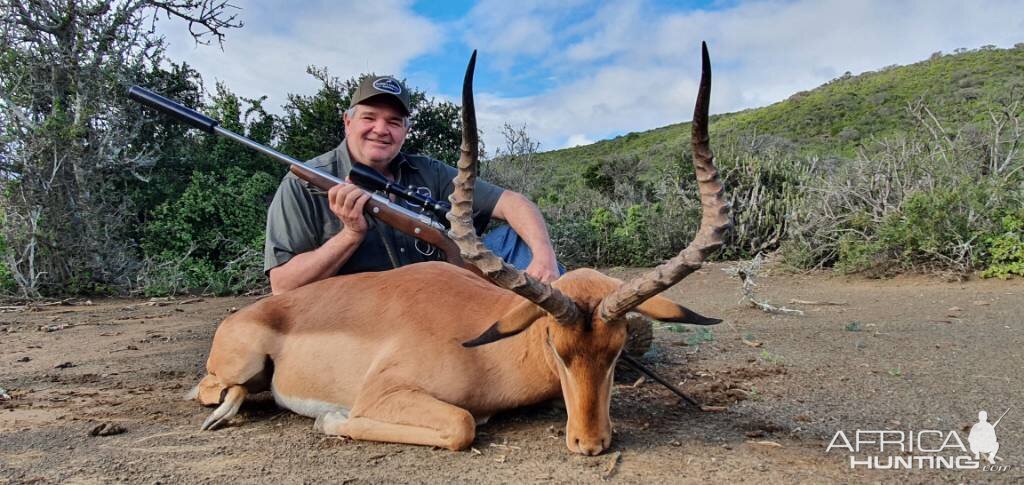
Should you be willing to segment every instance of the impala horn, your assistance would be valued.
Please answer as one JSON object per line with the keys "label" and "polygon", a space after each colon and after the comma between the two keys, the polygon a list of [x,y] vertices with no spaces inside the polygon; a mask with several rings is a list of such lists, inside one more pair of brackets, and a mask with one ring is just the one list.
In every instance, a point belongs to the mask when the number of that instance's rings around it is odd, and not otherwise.
{"label": "impala horn", "polygon": [[[554,317],[560,324],[573,325],[583,322],[582,312],[571,299],[552,286],[542,282],[508,264],[485,247],[476,234],[472,221],[472,206],[479,154],[478,137],[472,86],[477,52],[474,51],[467,67],[462,91],[462,141],[457,176],[454,180],[454,190],[449,199],[453,207],[447,216],[451,224],[448,235],[458,245],[463,258],[481,270],[485,277],[498,286],[510,290],[532,302]],[[499,321],[471,344],[480,345],[520,331],[524,328],[503,329]]]}
{"label": "impala horn", "polygon": [[709,146],[708,117],[711,83],[711,67],[706,43],[702,43],[702,71],[692,124],[692,139],[693,163],[696,173],[702,208],[701,224],[692,242],[675,257],[645,274],[624,284],[617,290],[603,299],[599,308],[599,316],[607,322],[620,317],[646,300],[670,287],[701,267],[705,259],[722,246],[724,233],[731,228],[730,207],[724,197],[724,189],[713,161],[713,154]]}

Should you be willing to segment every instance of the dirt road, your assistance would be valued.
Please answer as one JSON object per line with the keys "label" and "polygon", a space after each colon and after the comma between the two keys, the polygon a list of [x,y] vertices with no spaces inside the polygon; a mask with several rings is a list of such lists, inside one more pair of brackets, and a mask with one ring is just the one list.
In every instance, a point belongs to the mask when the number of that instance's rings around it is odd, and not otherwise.
{"label": "dirt road", "polygon": [[[1018,280],[951,283],[924,277],[905,277],[883,281],[776,273],[760,281],[759,295],[775,304],[804,310],[804,315],[769,315],[739,302],[739,285],[713,264],[669,291],[666,295],[705,314],[727,319],[709,333],[681,326],[660,326],[646,362],[704,402],[727,407],[723,413],[693,410],[655,383],[636,383],[637,374],[620,371],[611,408],[615,430],[613,449],[595,458],[572,455],[564,445],[565,410],[553,405],[520,410],[497,417],[480,429],[472,450],[458,453],[424,447],[358,442],[316,434],[310,420],[278,409],[267,395],[251,398],[228,427],[212,432],[197,431],[209,410],[181,398],[201,375],[216,322],[254,298],[181,298],[169,301],[99,300],[86,304],[0,308],[0,385],[11,398],[0,402],[0,483],[221,483],[225,481],[289,483],[449,482],[771,482],[1018,482],[1024,479],[1024,316],[1024,283]],[[927,464],[964,455],[955,440],[968,447],[968,434],[983,409],[994,419],[1011,408],[995,429],[1000,447],[994,467],[982,457],[977,469],[934,470]],[[910,470],[867,470],[863,464],[851,470],[853,460],[879,459],[882,466],[895,456],[924,467]],[[916,446],[901,453],[897,444],[878,445],[870,430],[892,430],[884,438]],[[839,446],[825,452],[840,430],[858,452]]]}

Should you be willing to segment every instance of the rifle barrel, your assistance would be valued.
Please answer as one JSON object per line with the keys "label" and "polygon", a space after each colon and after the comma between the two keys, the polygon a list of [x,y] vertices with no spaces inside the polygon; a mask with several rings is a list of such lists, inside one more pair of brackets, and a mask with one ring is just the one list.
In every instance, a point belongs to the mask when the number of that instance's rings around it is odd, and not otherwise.
{"label": "rifle barrel", "polygon": [[996,421],[993,425],[993,428],[998,425],[1002,418],[1005,417],[1005,416],[1012,407],[1012,406],[1006,410]]}
{"label": "rifle barrel", "polygon": [[344,183],[345,181],[324,171],[314,168],[306,166],[300,161],[294,158],[219,126],[213,127],[213,133],[232,140],[279,161],[305,171],[311,172],[331,182],[330,186],[322,187],[316,184],[322,190],[329,190],[331,186]]}

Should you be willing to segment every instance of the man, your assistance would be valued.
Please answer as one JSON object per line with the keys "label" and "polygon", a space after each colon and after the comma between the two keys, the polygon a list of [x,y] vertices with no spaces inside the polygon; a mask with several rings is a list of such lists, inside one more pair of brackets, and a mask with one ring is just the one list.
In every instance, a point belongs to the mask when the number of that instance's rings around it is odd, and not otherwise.
{"label": "man", "polygon": [[[341,184],[330,189],[324,197],[290,172],[281,183],[268,212],[265,269],[269,276],[273,293],[277,294],[336,275],[385,270],[412,263],[440,259],[438,250],[362,214],[369,194],[353,184]],[[390,76],[367,76],[360,83],[344,116],[346,138],[338,148],[305,163],[344,179],[354,163],[365,164],[393,182],[424,192],[438,200],[446,200],[451,191],[455,169],[430,158],[400,153],[409,128],[410,96],[404,84]],[[478,180],[474,205],[474,223],[480,232],[492,217],[505,220],[529,248],[532,258],[526,268],[527,273],[545,282],[557,280],[559,269],[544,221],[537,207],[522,195]]]}

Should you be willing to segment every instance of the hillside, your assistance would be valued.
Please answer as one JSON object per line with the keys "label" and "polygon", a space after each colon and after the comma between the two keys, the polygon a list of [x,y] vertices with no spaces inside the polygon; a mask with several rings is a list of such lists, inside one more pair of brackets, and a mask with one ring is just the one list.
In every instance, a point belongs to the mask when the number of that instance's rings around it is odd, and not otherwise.
{"label": "hillside", "polygon": [[[760,252],[781,250],[788,264],[803,268],[833,266],[844,272],[870,271],[878,275],[915,269],[938,270],[962,274],[978,269],[992,276],[1024,275],[1024,176],[1023,134],[1017,127],[1024,126],[1024,42],[1011,49],[984,48],[942,55],[908,66],[892,66],[854,76],[849,74],[770,106],[711,117],[712,144],[733,210],[734,226],[720,258],[748,258]],[[617,264],[650,265],[675,254],[696,229],[700,207],[692,197],[693,170],[689,162],[689,123],[681,123],[575,148],[492,160],[484,176],[529,195],[538,202],[551,226],[552,236],[562,257],[572,264],[601,265]]]}
{"label": "hillside", "polygon": [[[976,50],[944,55],[936,54],[927,60],[907,66],[891,66],[857,75],[845,75],[810,91],[797,92],[788,99],[765,107],[711,117],[712,136],[757,134],[774,136],[793,144],[799,152],[836,156],[850,156],[858,146],[874,137],[885,136],[911,129],[916,124],[907,107],[921,99],[942,121],[956,124],[987,121],[987,110],[1016,90],[1019,94],[1024,88],[1024,43],[1012,49],[983,48]],[[586,146],[542,153],[540,159],[562,166],[601,157],[650,156],[652,147],[676,145],[687,139],[688,123],[680,123],[640,133],[632,133]]]}

